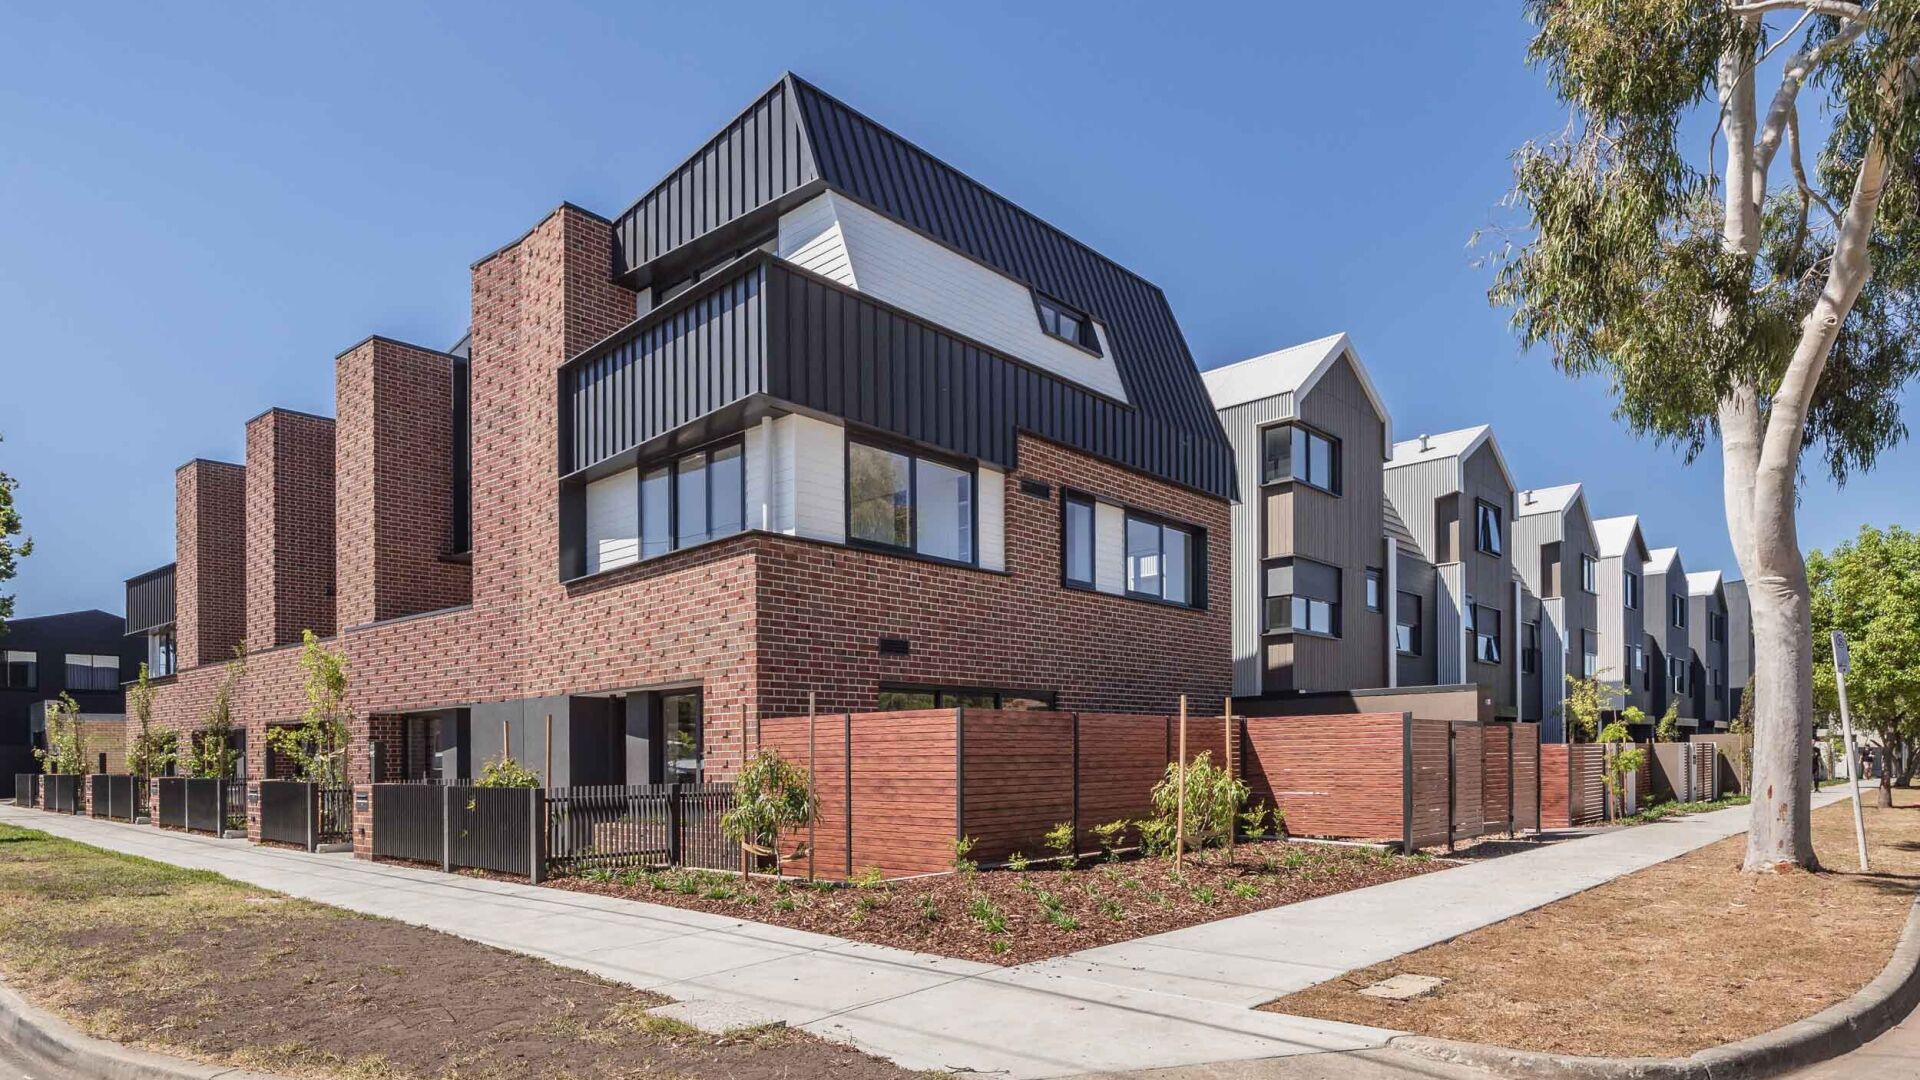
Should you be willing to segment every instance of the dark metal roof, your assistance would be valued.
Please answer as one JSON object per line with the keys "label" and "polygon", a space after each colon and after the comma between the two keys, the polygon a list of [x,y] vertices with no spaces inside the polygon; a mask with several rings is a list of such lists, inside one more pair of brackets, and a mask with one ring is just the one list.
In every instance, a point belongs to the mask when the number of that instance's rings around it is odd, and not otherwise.
{"label": "dark metal roof", "polygon": [[1234,495],[1232,454],[1170,306],[1161,290],[805,81],[789,74],[616,220],[616,276],[636,288],[660,276],[671,279],[773,222],[784,209],[829,188],[1067,304],[1087,311],[1105,325],[1131,406],[1103,404],[1100,417],[1069,425],[1099,437],[1049,435],[1069,444],[1227,499]]}
{"label": "dark metal roof", "polygon": [[175,587],[176,564],[170,563],[126,580],[126,608],[125,633],[136,634],[164,627],[174,623],[176,598]]}

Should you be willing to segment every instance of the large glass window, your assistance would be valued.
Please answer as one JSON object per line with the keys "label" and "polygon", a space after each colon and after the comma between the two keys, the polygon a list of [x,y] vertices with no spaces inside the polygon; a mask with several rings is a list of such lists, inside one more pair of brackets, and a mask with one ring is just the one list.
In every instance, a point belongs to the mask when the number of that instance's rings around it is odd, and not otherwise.
{"label": "large glass window", "polygon": [[703,759],[702,697],[698,691],[663,693],[659,699],[663,740],[662,758],[664,783],[698,783],[701,779]]}
{"label": "large glass window", "polygon": [[1675,694],[1686,694],[1687,666],[1685,659],[1678,657],[1673,657],[1668,660],[1670,687],[1671,692]]}
{"label": "large glass window", "polygon": [[6,650],[0,656],[4,656],[4,688],[12,690],[37,690],[37,653],[30,651]]}
{"label": "large glass window", "polygon": [[176,674],[176,652],[175,637],[172,629],[148,635],[147,642],[149,676],[157,678]]}
{"label": "large glass window", "polygon": [[1580,559],[1582,587],[1585,592],[1592,594],[1597,592],[1597,562],[1593,557],[1582,554]]}
{"label": "large glass window", "polygon": [[1195,593],[1194,584],[1193,535],[1186,529],[1153,519],[1127,514],[1125,521],[1125,566],[1126,590],[1129,594],[1159,599],[1181,604],[1192,604]]}
{"label": "large glass window", "polygon": [[1593,631],[1581,629],[1582,661],[1581,673],[1583,678],[1595,678],[1598,673],[1597,637]]}
{"label": "large glass window", "polygon": [[965,563],[974,561],[974,476],[973,471],[899,451],[855,441],[849,443],[848,464],[849,537],[856,542],[911,551],[936,558]]}
{"label": "large glass window", "polygon": [[642,469],[639,477],[640,555],[644,559],[736,534],[745,529],[744,452],[742,443],[737,439],[680,456],[672,462]]}
{"label": "large glass window", "polygon": [[1687,598],[1681,594],[1670,594],[1669,600],[1670,614],[1670,621],[1675,628],[1685,628],[1687,624]]}
{"label": "large glass window", "polygon": [[1263,430],[1263,484],[1290,481],[1303,482],[1334,494],[1340,492],[1339,442],[1313,430],[1294,424],[1282,424]]}
{"label": "large glass window", "polygon": [[676,479],[676,546],[685,547],[704,542],[709,538],[708,525],[708,483],[706,454],[695,454],[681,459],[675,464]]}
{"label": "large glass window", "polygon": [[1368,610],[1378,612],[1382,610],[1383,598],[1382,594],[1383,586],[1382,573],[1378,568],[1368,567],[1365,572],[1366,576],[1365,581],[1366,592],[1365,603]]}
{"label": "large glass window", "polygon": [[1422,599],[1418,594],[1407,592],[1398,592],[1396,596],[1396,648],[1399,653],[1415,656],[1421,655],[1423,633],[1422,624]]}
{"label": "large glass window", "polygon": [[1523,622],[1523,638],[1521,658],[1522,673],[1529,675],[1538,673],[1541,653],[1540,644],[1540,624],[1536,621]]}
{"label": "large glass window", "polygon": [[1266,627],[1269,632],[1300,632],[1330,636],[1341,634],[1341,572],[1338,568],[1305,559],[1296,558],[1271,565],[1266,570]]}
{"label": "large glass window", "polygon": [[1501,515],[1498,508],[1482,500],[1476,500],[1475,537],[1476,549],[1483,553],[1498,556],[1502,553]]}
{"label": "large glass window", "polygon": [[881,711],[905,711],[962,707],[1014,711],[1041,711],[1053,709],[1055,697],[1052,691],[1037,691],[947,687],[882,687],[878,696],[878,706]]}
{"label": "large glass window", "polygon": [[646,471],[642,476],[640,494],[642,557],[646,558],[661,555],[673,549],[672,516],[672,470],[669,465]]}
{"label": "large glass window", "polygon": [[1640,609],[1641,593],[1641,582],[1638,574],[1628,571],[1623,574],[1623,592],[1626,609],[1635,610]]}
{"label": "large glass window", "polygon": [[117,656],[89,654],[67,654],[65,658],[66,688],[71,691],[112,691],[119,687],[118,671],[119,663]]}
{"label": "large glass window", "polygon": [[1064,501],[1063,541],[1064,553],[1064,574],[1066,582],[1088,586],[1095,585],[1095,513],[1093,501],[1083,497],[1069,496]]}
{"label": "large glass window", "polygon": [[1465,610],[1468,634],[1472,635],[1475,659],[1481,663],[1496,664],[1501,663],[1502,639],[1502,613],[1499,609],[1473,603],[1470,596]]}

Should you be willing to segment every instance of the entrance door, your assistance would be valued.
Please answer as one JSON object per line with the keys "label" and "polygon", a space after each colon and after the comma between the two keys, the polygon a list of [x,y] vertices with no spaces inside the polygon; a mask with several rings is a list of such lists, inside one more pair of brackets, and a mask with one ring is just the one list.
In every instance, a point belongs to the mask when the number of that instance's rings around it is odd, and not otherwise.
{"label": "entrance door", "polygon": [[703,750],[702,700],[699,690],[665,692],[659,695],[659,710],[662,738],[662,781],[668,783],[697,783],[701,781]]}

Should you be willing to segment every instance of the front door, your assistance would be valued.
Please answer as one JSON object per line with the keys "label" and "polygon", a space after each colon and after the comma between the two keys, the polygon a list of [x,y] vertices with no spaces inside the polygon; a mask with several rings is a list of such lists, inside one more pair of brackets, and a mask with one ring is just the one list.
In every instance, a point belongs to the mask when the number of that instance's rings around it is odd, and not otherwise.
{"label": "front door", "polygon": [[661,727],[662,765],[662,781],[668,783],[697,783],[701,781],[703,749],[702,698],[699,690],[665,692],[659,695],[659,714]]}

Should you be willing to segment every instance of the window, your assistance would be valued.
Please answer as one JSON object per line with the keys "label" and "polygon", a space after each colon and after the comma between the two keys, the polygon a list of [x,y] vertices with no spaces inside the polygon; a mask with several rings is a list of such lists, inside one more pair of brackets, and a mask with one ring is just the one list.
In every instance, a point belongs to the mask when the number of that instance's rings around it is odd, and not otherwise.
{"label": "window", "polygon": [[1521,673],[1530,675],[1538,673],[1540,660],[1540,627],[1538,621],[1528,621],[1523,623],[1523,640],[1521,656]]}
{"label": "window", "polygon": [[1709,611],[1708,616],[1708,637],[1710,641],[1715,642],[1723,641],[1725,636],[1725,615]]}
{"label": "window", "polygon": [[1095,584],[1095,513],[1093,501],[1083,497],[1069,496],[1064,499],[1063,541],[1064,551],[1064,577],[1067,582],[1090,587]]}
{"label": "window", "polygon": [[900,549],[951,562],[972,563],[974,559],[974,475],[971,469],[963,469],[928,458],[850,440],[848,451],[848,534],[854,542]]}
{"label": "window", "polygon": [[737,439],[684,455],[671,462],[643,470],[639,479],[640,553],[644,559],[742,532],[745,520],[744,461],[743,444]]}
{"label": "window", "polygon": [[1475,661],[1490,664],[1501,663],[1502,613],[1499,609],[1474,603],[1469,596],[1466,608],[1466,631],[1473,637]]}
{"label": "window", "polygon": [[1086,315],[1059,302],[1035,294],[1035,305],[1041,328],[1049,335],[1099,355],[1099,342],[1091,321]]}
{"label": "window", "polygon": [[1054,709],[1054,692],[948,687],[883,687],[878,695],[878,706],[881,711],[904,711],[961,707],[1013,711],[1044,711]]}
{"label": "window", "polygon": [[1129,513],[1125,519],[1125,586],[1127,594],[1158,599],[1184,605],[1193,603],[1196,591],[1193,587],[1194,563],[1193,554],[1194,542],[1192,534],[1186,529]]}
{"label": "window", "polygon": [[1502,551],[1501,520],[1500,511],[1491,504],[1481,500],[1476,500],[1475,537],[1476,549],[1480,552],[1496,556],[1500,555]]}
{"label": "window", "polygon": [[1581,633],[1582,659],[1581,673],[1583,678],[1595,678],[1598,674],[1597,638],[1593,631],[1582,629]]}
{"label": "window", "polygon": [[1378,612],[1382,610],[1382,573],[1378,568],[1368,567],[1365,571],[1365,604],[1369,611]]}
{"label": "window", "polygon": [[1709,668],[1709,682],[1713,699],[1717,701],[1724,700],[1726,693],[1725,673],[1717,668]]}
{"label": "window", "polygon": [[1670,691],[1674,694],[1681,695],[1686,693],[1687,673],[1687,665],[1685,659],[1678,657],[1671,657],[1668,662]]}
{"label": "window", "polygon": [[698,691],[663,693],[659,699],[660,717],[663,740],[662,761],[663,783],[699,783],[701,778],[703,758],[702,698]]}
{"label": "window", "polygon": [[1669,594],[1670,620],[1674,628],[1685,628],[1687,624],[1687,598],[1680,594]]}
{"label": "window", "polygon": [[1644,647],[1636,645],[1632,648],[1637,669],[1641,674],[1641,683],[1644,691],[1651,692],[1653,675],[1651,667],[1646,662]]}
{"label": "window", "polygon": [[1399,653],[1416,657],[1421,654],[1422,632],[1422,598],[1417,594],[1399,591],[1396,595],[1396,648]]}
{"label": "window", "polygon": [[111,691],[119,688],[119,662],[117,656],[88,654],[67,654],[65,658],[66,688],[71,691]]}
{"label": "window", "polygon": [[1341,489],[1340,446],[1338,441],[1300,425],[1284,424],[1263,429],[1263,483],[1269,484],[1287,481],[1301,482],[1333,494],[1339,494]]}
{"label": "window", "polygon": [[148,663],[150,677],[158,678],[175,674],[177,661],[176,656],[175,636],[171,629],[148,635]]}
{"label": "window", "polygon": [[1582,554],[1580,558],[1582,589],[1589,594],[1597,593],[1597,562],[1593,557]]}
{"label": "window", "polygon": [[1296,558],[1270,565],[1266,571],[1266,628],[1268,632],[1301,632],[1332,637],[1341,634],[1341,571],[1337,568],[1309,560]]}
{"label": "window", "polygon": [[1623,579],[1623,594],[1626,610],[1638,610],[1640,606],[1640,576],[1632,572],[1624,572]]}
{"label": "window", "polygon": [[37,690],[37,653],[30,651],[6,650],[0,656],[4,656],[4,683],[0,683],[0,688],[12,690]]}

